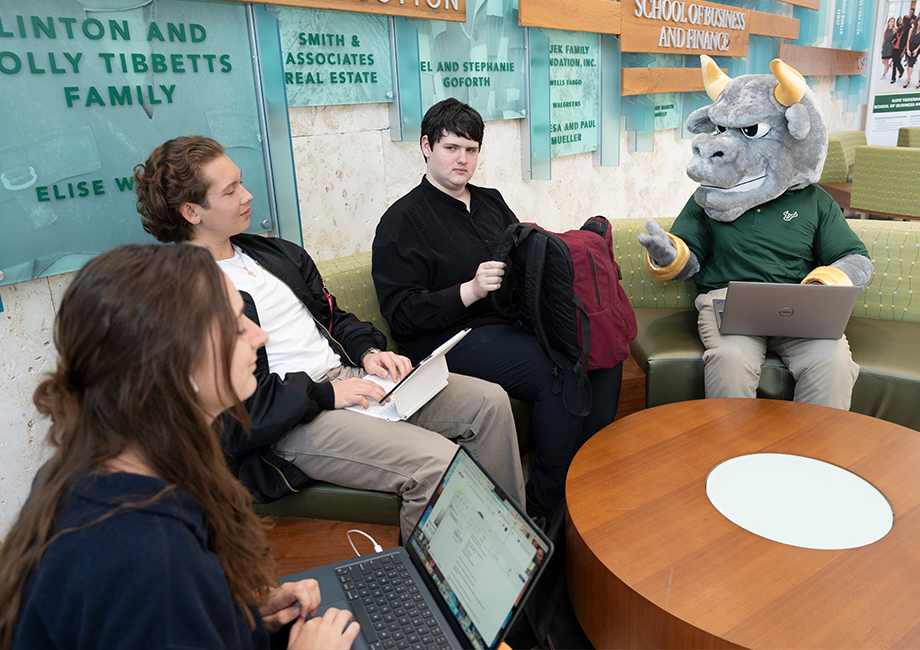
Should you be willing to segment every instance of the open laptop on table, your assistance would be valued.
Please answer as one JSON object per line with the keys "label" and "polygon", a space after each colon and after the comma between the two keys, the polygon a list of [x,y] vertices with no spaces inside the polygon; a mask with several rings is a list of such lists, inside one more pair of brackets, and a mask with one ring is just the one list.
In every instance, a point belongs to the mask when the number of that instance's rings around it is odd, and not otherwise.
{"label": "open laptop on table", "polygon": [[368,374],[365,378],[381,385],[388,391],[380,403],[370,401],[367,409],[358,406],[347,407],[348,410],[392,421],[406,420],[440,391],[447,386],[449,372],[445,356],[471,329],[462,330],[446,341],[416,366],[397,383],[389,378],[382,378]]}
{"label": "open laptop on table", "polygon": [[725,299],[713,301],[718,327],[722,334],[822,339],[838,339],[842,336],[862,287],[833,285],[748,282],[729,282]]}
{"label": "open laptop on table", "polygon": [[352,648],[425,648],[497,648],[553,552],[552,544],[520,508],[464,449],[459,448],[405,546],[337,563],[284,577],[281,582],[313,578],[319,582],[322,601],[318,616],[330,607],[351,610],[362,629]]}

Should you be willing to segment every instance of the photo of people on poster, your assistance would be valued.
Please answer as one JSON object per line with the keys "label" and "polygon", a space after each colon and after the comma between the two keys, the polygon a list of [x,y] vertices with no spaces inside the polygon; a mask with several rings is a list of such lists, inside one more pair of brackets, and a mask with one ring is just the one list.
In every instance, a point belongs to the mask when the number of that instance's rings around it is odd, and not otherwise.
{"label": "photo of people on poster", "polygon": [[870,80],[868,110],[866,125],[867,140],[870,145],[896,146],[900,127],[920,126],[920,67],[916,64],[920,55],[920,18],[917,14],[912,0],[881,2],[877,4],[876,29],[870,57]]}

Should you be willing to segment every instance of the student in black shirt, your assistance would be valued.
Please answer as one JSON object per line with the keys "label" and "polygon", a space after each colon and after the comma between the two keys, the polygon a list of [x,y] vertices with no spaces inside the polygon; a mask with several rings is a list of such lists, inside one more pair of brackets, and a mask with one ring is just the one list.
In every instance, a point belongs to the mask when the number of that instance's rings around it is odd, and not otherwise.
{"label": "student in black shirt", "polygon": [[[577,450],[588,438],[614,420],[621,386],[622,367],[589,371],[592,406],[589,416],[574,416],[553,388],[552,364],[531,332],[499,316],[491,307],[487,295],[501,286],[504,263],[491,261],[493,247],[507,226],[518,221],[497,190],[475,186],[469,182],[475,170],[483,139],[484,125],[478,111],[454,99],[447,99],[430,108],[422,123],[421,149],[426,161],[426,172],[419,185],[387,210],[378,226],[373,246],[373,276],[381,310],[401,351],[417,362],[460,329],[470,327],[474,329],[446,356],[451,370],[499,383],[512,397],[533,403],[532,427],[535,447],[535,460],[527,490],[527,505],[530,515],[547,515],[563,497],[566,471]],[[570,365],[567,376],[575,376]]]}

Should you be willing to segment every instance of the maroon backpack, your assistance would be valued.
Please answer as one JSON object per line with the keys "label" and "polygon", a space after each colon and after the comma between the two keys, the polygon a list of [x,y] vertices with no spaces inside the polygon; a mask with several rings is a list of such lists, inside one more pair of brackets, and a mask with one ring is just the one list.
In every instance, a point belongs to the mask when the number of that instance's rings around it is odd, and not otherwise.
{"label": "maroon backpack", "polygon": [[[587,370],[613,367],[630,356],[629,341],[636,337],[637,329],[634,312],[619,282],[621,274],[613,254],[610,222],[605,217],[597,216],[587,220],[581,229],[556,234],[529,223],[513,224],[506,229],[493,251],[493,260],[506,262],[506,276],[501,289],[489,295],[497,312],[512,320],[520,320],[534,332],[547,356],[554,362],[554,392],[559,393],[564,387],[558,354],[568,358],[574,366],[579,388],[588,383]],[[586,408],[579,415],[590,413],[590,402]]]}

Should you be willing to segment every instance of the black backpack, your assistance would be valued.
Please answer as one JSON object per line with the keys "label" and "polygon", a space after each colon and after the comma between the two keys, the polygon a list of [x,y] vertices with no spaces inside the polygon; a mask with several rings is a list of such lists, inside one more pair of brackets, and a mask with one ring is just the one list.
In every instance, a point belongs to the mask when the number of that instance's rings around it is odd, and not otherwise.
{"label": "black backpack", "polygon": [[[558,394],[566,389],[560,356],[573,363],[578,389],[589,385],[587,370],[613,367],[630,356],[629,343],[637,334],[634,312],[619,282],[621,275],[612,250],[611,225],[605,217],[597,216],[587,220],[581,229],[556,235],[533,224],[519,223],[508,226],[493,251],[493,260],[506,262],[506,274],[501,289],[490,294],[490,300],[498,313],[511,320],[520,320],[535,333],[544,351],[554,364],[554,392]],[[590,414],[590,401],[580,408],[571,408],[567,400],[568,411],[581,416]]]}

